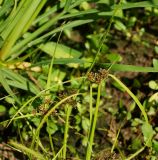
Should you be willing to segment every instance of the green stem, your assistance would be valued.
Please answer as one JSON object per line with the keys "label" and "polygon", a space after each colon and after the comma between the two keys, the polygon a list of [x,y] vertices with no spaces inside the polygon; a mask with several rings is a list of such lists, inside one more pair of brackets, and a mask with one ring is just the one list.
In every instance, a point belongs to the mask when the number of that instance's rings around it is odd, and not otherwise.
{"label": "green stem", "polygon": [[68,105],[66,107],[66,119],[65,128],[64,135],[63,148],[63,157],[61,158],[66,159],[67,144],[68,137],[69,125],[69,118],[71,114],[72,108],[72,106]]}
{"label": "green stem", "polygon": [[145,146],[143,147],[136,152],[126,159],[127,160],[131,160],[139,154],[145,149]]}
{"label": "green stem", "polygon": [[35,143],[35,140],[38,139],[39,134],[40,130],[45,122],[46,122],[48,117],[52,114],[53,110],[54,112],[57,107],[58,107],[67,100],[71,98],[81,94],[82,93],[77,93],[72,95],[71,95],[63,99],[59,102],[46,113],[39,125],[37,129],[36,130],[35,134],[32,141],[31,148],[33,148]]}
{"label": "green stem", "polygon": [[94,116],[92,127],[89,139],[88,148],[87,146],[86,160],[90,160],[91,158],[92,148],[93,144],[94,136],[96,125],[98,115],[100,100],[100,96],[101,86],[101,82],[98,86],[97,100],[96,105]]}

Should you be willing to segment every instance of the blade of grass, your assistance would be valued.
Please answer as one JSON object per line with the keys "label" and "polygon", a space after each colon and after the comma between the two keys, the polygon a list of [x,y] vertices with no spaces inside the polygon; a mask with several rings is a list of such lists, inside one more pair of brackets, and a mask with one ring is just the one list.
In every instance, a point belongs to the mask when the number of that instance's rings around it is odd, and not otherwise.
{"label": "blade of grass", "polygon": [[66,109],[66,117],[65,128],[64,133],[63,148],[63,154],[62,158],[65,159],[66,159],[67,145],[68,138],[69,124],[69,118],[71,114],[72,108],[73,107],[69,105],[69,104],[67,104]]}
{"label": "blade of grass", "polygon": [[[158,72],[158,69],[157,69],[153,67],[148,67],[138,66],[132,65],[118,64],[113,64],[113,65],[110,70],[112,71],[116,71],[129,72]],[[102,63],[104,64],[100,64],[98,65],[105,68],[109,68],[111,65],[111,63]]]}
{"label": "blade of grass", "polygon": [[18,149],[27,154],[30,154],[34,157],[39,159],[40,160],[45,160],[45,159],[41,153],[40,155],[40,153],[28,148],[28,147],[25,146],[16,142],[12,141],[11,141],[8,143]]}
{"label": "blade of grass", "polygon": [[1,69],[0,70],[0,82],[6,91],[10,96],[14,98],[17,103],[20,104],[20,102],[13,92],[5,79],[5,77]]}
{"label": "blade of grass", "polygon": [[59,10],[61,10],[65,5],[65,1],[61,1],[55,5],[53,5],[53,7],[49,9],[49,10],[44,12],[43,14],[38,16],[34,21],[32,24],[33,25],[34,25],[44,20],[46,19],[44,18],[50,17],[48,16],[52,15]]}
{"label": "blade of grass", "polygon": [[6,79],[6,83],[7,81],[8,85],[10,85],[14,87],[20,88],[21,89],[30,91],[35,94],[39,93],[39,89],[31,82],[25,78],[11,70],[7,68],[3,67],[1,70],[1,71],[5,77]]}
{"label": "blade of grass", "polygon": [[63,145],[62,147],[55,156],[52,160],[56,160],[60,154],[61,154],[63,150]]}
{"label": "blade of grass", "polygon": [[[58,59],[54,59],[54,64],[60,64],[60,65],[64,64],[75,63],[80,64],[84,64],[84,61],[80,59],[76,58],[56,58]],[[31,67],[38,66],[42,66],[47,65],[51,63],[51,60],[45,60],[40,62],[39,62],[32,65]]]}
{"label": "blade of grass", "polygon": [[[18,5],[18,6],[15,12],[11,13],[10,14],[6,20],[0,25],[0,29],[1,37],[2,35],[3,39],[6,39],[10,33],[14,28],[16,24],[17,24],[20,19],[22,15],[22,13],[24,13],[26,8],[24,4],[26,3],[25,0],[22,0]],[[27,4],[29,2],[28,0]]]}
{"label": "blade of grass", "polygon": [[141,2],[133,2],[135,3],[128,2],[123,4],[112,6],[112,9],[116,8],[114,7],[119,7],[121,9],[125,9],[136,8],[140,7],[138,8],[143,7],[143,8],[146,7],[158,7],[158,3],[156,4],[155,4],[150,1],[143,1]]}
{"label": "blade of grass", "polygon": [[36,18],[38,14],[41,10],[47,1],[46,0],[42,0],[37,7],[34,13],[33,13],[31,17],[27,23],[22,31],[23,34],[27,31],[30,26],[35,18]]}
{"label": "blade of grass", "polygon": [[83,11],[79,11],[74,13],[68,14],[65,15],[60,18],[63,19],[70,18],[74,17],[81,16],[89,14],[94,14],[95,12],[95,14],[99,12],[98,10],[94,9],[88,9],[90,10]]}
{"label": "blade of grass", "polygon": [[146,122],[146,123],[150,123],[148,121],[148,119],[147,115],[143,106],[135,95],[130,91],[128,87],[123,84],[118,78],[111,74],[108,75],[114,80],[126,91],[127,91],[127,92],[133,99],[140,109],[143,115]]}
{"label": "blade of grass", "polygon": [[[46,30],[51,26],[57,21],[58,21],[59,18],[65,14],[65,12],[61,12],[61,13],[57,15],[52,19],[45,24],[39,28],[29,36],[20,42],[16,44],[13,48],[10,53],[10,55],[14,53],[22,48],[28,43],[30,42]],[[29,44],[27,47],[28,47],[31,45]]]}
{"label": "blade of grass", "polygon": [[2,48],[1,49],[0,53],[0,57],[3,61],[4,60],[9,57],[10,53],[11,55],[10,51],[13,45],[22,33],[23,30],[27,24],[31,22],[30,19],[33,20],[32,17],[32,15],[35,19],[35,17],[33,16],[35,12],[37,16],[37,11],[39,12],[40,10],[36,10],[40,4],[40,1],[39,0],[35,0],[33,1],[29,0],[25,2],[23,8],[21,9],[24,9],[24,14],[23,12],[21,13],[20,11],[21,15],[21,19],[17,22],[19,23],[16,23],[15,27],[9,35],[5,40],[5,41]]}
{"label": "blade of grass", "polygon": [[[40,30],[42,29],[36,31],[36,33],[33,33],[30,38],[26,39],[25,39],[22,41],[18,43],[13,48],[11,52],[13,52],[10,54],[14,54],[13,57],[14,58],[16,58],[18,56],[25,50],[29,47],[37,44],[40,43],[46,38],[50,36],[51,36],[56,33],[61,32],[61,30],[72,28],[78,26],[89,23],[93,21],[92,19],[87,19],[89,20],[78,20],[67,23],[57,28],[52,31],[49,32],[34,40],[32,40],[41,33],[44,32]],[[29,42],[29,43],[27,46],[26,44]],[[61,15],[59,16],[58,17],[59,17],[63,16]],[[56,18],[56,19],[57,20],[59,18]],[[55,23],[55,20],[54,21]]]}
{"label": "blade of grass", "polygon": [[[48,76],[47,80],[46,89],[50,88],[51,84],[51,77],[53,69],[53,66],[55,55],[57,48],[58,43],[62,33],[62,29],[58,37],[57,43],[55,45],[52,57],[51,62],[49,67]],[[47,93],[49,94],[49,89]],[[46,97],[46,99],[48,98],[50,97]]]}
{"label": "blade of grass", "polygon": [[125,159],[127,160],[131,160],[141,153],[145,148],[145,146],[141,148],[136,152],[129,157]]}
{"label": "blade of grass", "polygon": [[72,0],[66,0],[65,7],[64,5],[64,10],[66,13],[69,9],[72,2]]}

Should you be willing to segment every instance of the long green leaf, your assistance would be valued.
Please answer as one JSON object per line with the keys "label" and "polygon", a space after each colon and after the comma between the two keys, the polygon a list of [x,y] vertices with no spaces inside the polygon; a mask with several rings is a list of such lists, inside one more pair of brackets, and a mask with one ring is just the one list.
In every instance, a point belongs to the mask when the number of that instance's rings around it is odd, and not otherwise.
{"label": "long green leaf", "polygon": [[138,2],[132,3],[130,2],[118,5],[113,6],[112,8],[114,9],[115,7],[119,7],[121,9],[129,9],[133,8],[146,7],[158,7],[158,1],[157,3],[153,3],[150,1],[141,1],[143,2]]}
{"label": "long green leaf", "polygon": [[22,48],[25,48],[25,46],[28,47],[30,47],[30,45],[33,46],[31,45],[32,41],[29,45],[26,46],[26,44],[33,40],[42,33],[56,22],[64,13],[63,12],[59,14],[55,17],[49,21],[41,27],[38,29],[25,39],[16,45],[14,45],[16,46],[12,48],[14,49],[12,49],[10,54],[14,54],[13,53],[18,51]]}
{"label": "long green leaf", "polygon": [[91,9],[84,11],[80,11],[73,13],[68,14],[61,17],[61,19],[69,18],[74,17],[81,16],[85,15],[90,14],[98,13],[99,11],[95,9]]}
{"label": "long green leaf", "polygon": [[9,12],[7,11],[11,9],[11,6],[13,6],[14,2],[13,0],[6,0],[8,1],[4,1],[3,5],[1,6],[0,13],[0,18],[2,16],[7,12]]}
{"label": "long green leaf", "polygon": [[[32,35],[33,37],[26,40],[21,41],[19,44],[15,45],[15,47],[13,47],[12,52],[12,53],[16,53],[12,56],[15,58],[19,55],[25,50],[29,47],[37,44],[40,43],[46,38],[53,35],[54,34],[60,32],[62,30],[71,28],[85,24],[93,22],[93,20],[92,19],[89,19],[85,20],[79,20],[73,21],[63,25],[64,26],[61,26],[57,28],[52,31],[51,31],[36,39],[30,42],[29,45],[26,45],[27,41],[28,43],[30,39],[31,41],[31,39],[37,37],[34,35]],[[20,48],[23,47],[22,49]]]}
{"label": "long green leaf", "polygon": [[[47,42],[47,43],[40,45],[39,48],[46,53],[52,56],[53,56],[54,54],[54,58],[78,58],[80,57],[82,53],[76,50],[62,44],[57,44],[57,47],[55,42]],[[54,49],[56,51],[55,55],[54,53]]]}
{"label": "long green leaf", "polygon": [[4,38],[2,39],[6,39],[10,33],[15,27],[15,26],[21,18],[21,17],[25,11],[26,7],[24,7],[25,0],[24,0],[20,1],[20,2],[15,12],[11,14],[10,12],[10,14],[5,21],[1,24],[0,28],[1,36]]}
{"label": "long green leaf", "polygon": [[[76,58],[61,58],[57,59],[54,59],[54,63],[52,64],[67,64],[71,63],[84,64],[84,61],[80,59]],[[46,60],[44,61],[43,61],[36,63],[33,65],[32,64],[32,68],[34,66],[40,66],[47,65],[51,63],[51,60]]]}
{"label": "long green leaf", "polygon": [[17,97],[16,97],[14,93],[11,89],[7,82],[3,73],[1,69],[0,70],[0,82],[8,94],[13,97],[16,101],[17,102],[20,104],[20,102]]}
{"label": "long green leaf", "polygon": [[45,159],[41,153],[40,155],[40,153],[33,150],[23,145],[13,141],[10,141],[9,143],[16,148],[22,151],[27,154],[31,154],[31,155],[39,160],[45,160]]}
{"label": "long green leaf", "polygon": [[67,12],[69,9],[72,2],[72,0],[66,0],[65,7],[64,5],[64,10]]}
{"label": "long green leaf", "polygon": [[112,71],[116,71],[129,72],[158,72],[158,69],[157,69],[153,67],[148,67],[136,66],[132,65],[118,64],[107,63],[103,63],[98,65],[100,66],[108,69],[110,66],[110,70]]}
{"label": "long green leaf", "polygon": [[148,121],[148,117],[146,111],[145,113],[145,108],[144,107],[140,102],[136,96],[132,93],[128,87],[121,82],[118,78],[111,74],[108,75],[114,80],[128,93],[133,99],[138,106],[142,113],[144,117],[146,123],[150,123]]}
{"label": "long green leaf", "polygon": [[[23,31],[23,29],[24,29],[28,28],[28,24],[30,24],[33,20],[40,10],[39,9],[40,1],[38,0],[30,1],[32,0],[29,0],[25,1],[24,5],[22,9],[23,9],[23,12],[19,12],[20,16],[21,14],[21,19],[16,23],[15,27],[9,35],[5,41],[0,53],[0,58],[3,60],[7,58],[11,54],[10,51],[13,45],[16,41],[21,35]],[[40,8],[41,10],[41,7]]]}
{"label": "long green leaf", "polygon": [[13,71],[6,68],[2,68],[1,70],[2,74],[6,77],[5,80],[8,84],[8,85],[18,88],[29,91],[35,94],[39,93],[39,89],[31,82],[24,77],[18,74]]}

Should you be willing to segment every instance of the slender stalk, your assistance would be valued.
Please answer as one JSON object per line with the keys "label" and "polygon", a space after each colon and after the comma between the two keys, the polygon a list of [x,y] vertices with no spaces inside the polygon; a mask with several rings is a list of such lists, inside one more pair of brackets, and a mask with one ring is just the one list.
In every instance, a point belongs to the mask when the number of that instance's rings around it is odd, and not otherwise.
{"label": "slender stalk", "polygon": [[[48,132],[49,136],[49,140],[51,149],[54,157],[55,157],[55,152],[53,143],[51,134],[49,133]],[[48,124],[48,120],[47,118],[47,122]]]}
{"label": "slender stalk", "polygon": [[127,160],[131,160],[139,154],[145,149],[145,146],[143,147],[136,152],[126,159]]}
{"label": "slender stalk", "polygon": [[69,118],[71,114],[72,108],[72,106],[68,105],[66,107],[66,118],[65,129],[64,134],[63,147],[63,157],[61,158],[66,159],[67,144],[68,137],[69,125]]}
{"label": "slender stalk", "polygon": [[89,139],[88,148],[87,146],[86,160],[91,160],[92,147],[93,145],[94,136],[96,125],[98,114],[99,106],[100,102],[100,98],[101,86],[101,82],[98,86],[97,100],[96,105],[95,111],[94,115],[93,122],[90,135]]}
{"label": "slender stalk", "polygon": [[46,113],[39,125],[37,129],[36,130],[35,134],[32,141],[31,148],[33,148],[35,143],[35,140],[38,139],[39,134],[40,130],[45,122],[46,122],[48,117],[51,115],[54,110],[67,100],[71,98],[81,94],[82,93],[78,93],[71,95],[63,99],[59,102]]}
{"label": "slender stalk", "polygon": [[89,105],[90,109],[89,107],[90,117],[90,125],[92,123],[93,109],[93,88],[91,84],[90,87],[90,107]]}
{"label": "slender stalk", "polygon": [[124,88],[127,92],[133,99],[140,109],[145,119],[146,123],[150,123],[148,121],[148,119],[147,115],[143,106],[135,95],[130,91],[128,87],[123,84],[118,78],[111,74],[108,75],[113,79],[123,88]]}

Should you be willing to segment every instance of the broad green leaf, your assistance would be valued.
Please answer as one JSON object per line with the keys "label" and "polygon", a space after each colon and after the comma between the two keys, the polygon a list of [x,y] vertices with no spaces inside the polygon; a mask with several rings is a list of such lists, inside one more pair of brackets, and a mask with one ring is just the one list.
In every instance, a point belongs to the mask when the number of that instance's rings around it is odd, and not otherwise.
{"label": "broad green leaf", "polygon": [[153,65],[155,69],[158,69],[158,60],[157,59],[153,59]]}
{"label": "broad green leaf", "polygon": [[53,120],[49,120],[47,121],[47,125],[46,129],[48,133],[52,135],[53,134],[58,130],[58,126],[55,124]]}
{"label": "broad green leaf", "polygon": [[3,114],[6,110],[6,107],[4,105],[0,105],[0,116],[2,112]]}
{"label": "broad green leaf", "polygon": [[154,102],[158,103],[158,92],[154,94],[149,98],[149,102]]}
{"label": "broad green leaf", "polygon": [[[51,56],[55,55],[53,56],[56,58],[78,58],[80,57],[82,53],[76,50],[61,44],[57,44],[57,46],[55,42],[48,42],[48,43],[40,45],[39,48],[43,51]],[[56,48],[56,53],[54,53],[54,52]]]}
{"label": "broad green leaf", "polygon": [[156,81],[152,80],[150,81],[149,82],[149,87],[154,90],[158,90],[158,83],[157,85]]}
{"label": "broad green leaf", "polygon": [[109,53],[111,54],[107,54],[106,57],[109,61],[110,59],[110,62],[119,62],[123,59],[122,58],[119,54],[115,53]]}
{"label": "broad green leaf", "polygon": [[136,138],[135,138],[132,140],[131,147],[133,150],[137,150],[141,148],[142,147],[141,140],[142,139]]}
{"label": "broad green leaf", "polygon": [[152,142],[151,141],[154,134],[154,131],[152,127],[149,123],[144,122],[142,126],[142,130],[144,138],[145,145],[149,147],[153,146],[152,145]]}
{"label": "broad green leaf", "polygon": [[155,46],[154,49],[157,54],[158,54],[158,46]]}
{"label": "broad green leaf", "polygon": [[122,31],[126,31],[126,27],[122,22],[117,20],[117,22],[116,20],[114,25],[116,29]]}
{"label": "broad green leaf", "polygon": [[90,120],[88,118],[84,117],[82,117],[82,127],[85,132],[88,133],[90,128]]}
{"label": "broad green leaf", "polygon": [[40,121],[41,121],[39,117],[35,117],[31,118],[31,120],[34,124],[37,128],[38,127],[40,123]]}
{"label": "broad green leaf", "polygon": [[156,152],[157,154],[158,152],[158,141],[154,140],[153,141],[153,148]]}

